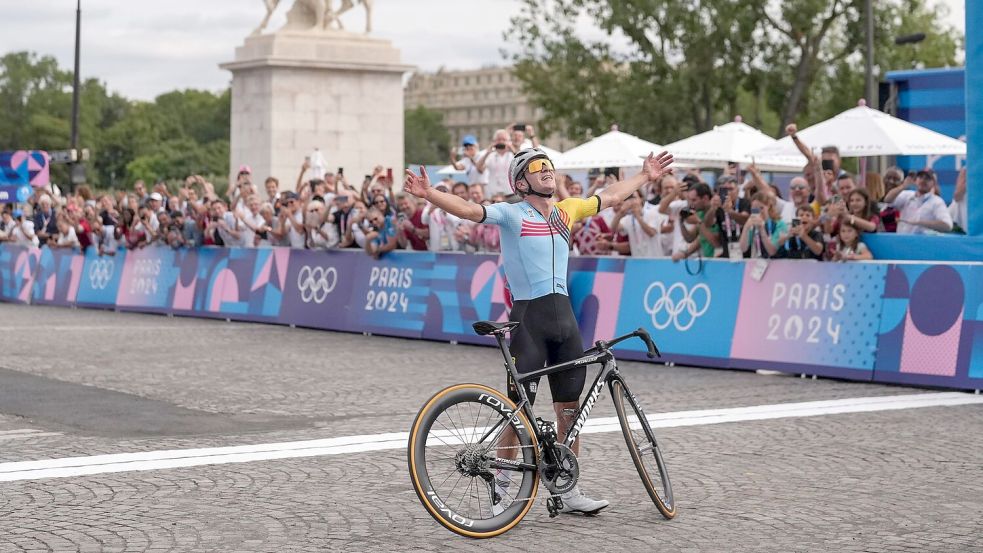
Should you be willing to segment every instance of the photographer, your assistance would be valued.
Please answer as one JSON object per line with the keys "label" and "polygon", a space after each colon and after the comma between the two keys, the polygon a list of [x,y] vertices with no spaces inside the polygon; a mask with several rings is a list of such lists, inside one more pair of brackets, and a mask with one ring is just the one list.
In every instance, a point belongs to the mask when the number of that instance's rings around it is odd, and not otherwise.
{"label": "photographer", "polygon": [[236,214],[240,226],[242,246],[251,248],[258,246],[265,222],[260,212],[261,202],[258,194],[253,194],[248,199],[246,203],[247,208],[244,214]]}
{"label": "photographer", "polygon": [[462,140],[463,154],[460,160],[457,159],[457,148],[451,148],[450,153],[450,164],[458,171],[464,171],[468,185],[478,184],[485,185],[488,181],[488,174],[486,170],[480,169],[477,162],[478,142],[476,138],[472,135],[466,135]]}
{"label": "photographer", "polygon": [[281,210],[278,216],[278,230],[277,235],[284,236],[290,248],[303,249],[306,243],[306,228],[304,222],[304,214],[303,207],[298,198],[296,193],[287,191],[282,195]]}
{"label": "photographer", "polygon": [[478,172],[487,173],[487,183],[485,189],[485,193],[490,196],[499,193],[509,196],[512,192],[508,179],[508,170],[511,162],[514,157],[514,153],[510,147],[510,141],[508,133],[504,128],[495,131],[493,138],[493,143],[479,158],[476,164]]}
{"label": "photographer", "polygon": [[770,258],[776,256],[781,238],[787,235],[788,228],[777,209],[774,196],[764,191],[755,193],[751,201],[751,213],[744,226],[740,238],[740,247],[745,257],[756,258]]}
{"label": "photographer", "polygon": [[817,228],[817,220],[812,207],[808,204],[797,207],[796,218],[793,218],[791,228],[787,234],[779,238],[780,248],[774,257],[792,259],[806,259],[823,260],[824,244],[822,231]]}
{"label": "photographer", "polygon": [[634,257],[641,257],[654,258],[666,257],[666,253],[663,248],[662,233],[665,225],[668,221],[668,216],[661,214],[657,207],[644,201],[643,192],[639,189],[623,202],[622,206],[618,209],[612,224],[612,231],[616,236],[620,233],[626,234],[628,241],[627,245],[614,244],[615,249],[622,253],[629,254]]}
{"label": "photographer", "polygon": [[228,212],[226,204],[223,200],[217,199],[211,203],[212,213],[211,211],[210,219],[205,231],[206,237],[209,237],[214,245],[229,247],[235,247],[241,245],[241,241],[242,235],[238,226],[238,221],[232,213]]}
{"label": "photographer", "polygon": [[397,230],[393,222],[391,215],[384,215],[382,211],[374,207],[369,209],[368,213],[366,217],[370,225],[370,230],[365,233],[365,250],[371,256],[378,259],[385,254],[396,249],[397,243]]}
{"label": "photographer", "polygon": [[722,247],[721,228],[714,217],[709,216],[709,210],[715,201],[718,209],[720,205],[719,196],[713,194],[707,184],[699,182],[689,188],[687,192],[688,200],[688,207],[679,211],[681,234],[687,245],[684,249],[673,253],[672,257],[673,261],[679,261],[699,251],[701,256],[709,258],[714,256],[717,250]]}
{"label": "photographer", "polygon": [[422,210],[414,198],[401,192],[397,197],[397,204],[398,210],[397,217],[399,233],[398,232],[399,245],[404,249],[419,251],[425,251],[429,249],[427,241],[429,237],[429,227],[422,220]]}
{"label": "photographer", "polygon": [[328,220],[326,213],[327,208],[323,201],[315,200],[309,203],[306,210],[305,224],[307,228],[308,239],[307,244],[307,249],[331,249],[337,246],[340,240],[336,227],[333,222]]}

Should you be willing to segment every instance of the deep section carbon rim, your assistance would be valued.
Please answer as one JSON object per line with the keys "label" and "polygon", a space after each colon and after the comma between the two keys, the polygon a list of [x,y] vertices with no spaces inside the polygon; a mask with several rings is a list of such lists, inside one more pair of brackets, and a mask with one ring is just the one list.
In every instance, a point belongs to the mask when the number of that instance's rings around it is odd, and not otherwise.
{"label": "deep section carbon rim", "polygon": [[654,503],[665,518],[670,519],[675,516],[676,511],[671,484],[663,457],[654,435],[646,420],[643,424],[644,415],[635,398],[619,379],[612,382],[612,394],[626,443],[640,477]]}
{"label": "deep section carbon rim", "polygon": [[[536,445],[524,418],[513,415],[514,405],[499,393],[489,388],[469,385],[449,388],[435,395],[416,418],[410,440],[410,469],[418,495],[433,517],[450,530],[473,537],[491,537],[507,530],[526,514],[534,499],[538,481]],[[517,435],[518,442],[506,441]]]}

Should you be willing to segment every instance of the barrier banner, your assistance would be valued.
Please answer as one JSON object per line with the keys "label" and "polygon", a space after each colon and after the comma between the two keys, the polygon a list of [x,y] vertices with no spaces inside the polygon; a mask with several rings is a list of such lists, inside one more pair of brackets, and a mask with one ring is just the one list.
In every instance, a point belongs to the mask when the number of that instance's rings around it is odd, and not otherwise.
{"label": "barrier banner", "polygon": [[287,271],[291,252],[289,248],[230,248],[211,250],[212,254],[195,260],[188,257],[181,263],[182,277],[175,295],[175,303],[180,299],[186,303],[189,298],[190,285],[186,279],[193,278],[196,292],[204,285],[205,295],[196,294],[195,311],[206,316],[252,321],[276,322],[280,312]]}
{"label": "barrier banner", "polygon": [[[282,323],[314,328],[349,331],[360,330],[349,326],[349,309],[358,306],[358,302],[352,300],[358,256],[365,256],[360,252],[320,251],[295,250],[289,253],[289,267],[282,273],[278,264],[275,274],[282,293],[282,303],[278,320]],[[264,268],[257,283],[264,281]]]}
{"label": "barrier banner", "polygon": [[39,249],[5,245],[0,245],[0,297],[3,301],[24,304],[30,303],[33,284],[36,270],[41,253]]}
{"label": "barrier banner", "polygon": [[[173,292],[182,268],[177,263],[182,256],[180,252],[168,248],[150,247],[129,251],[123,264],[116,304],[122,310],[157,312],[171,312]],[[187,251],[184,255],[192,254],[197,256],[198,251]]]}
{"label": "barrier banner", "polygon": [[[760,281],[752,277],[760,269],[759,262],[746,263],[731,353],[736,365],[748,368],[775,368],[794,371],[807,367],[826,367],[820,374],[868,379],[872,377],[877,344],[877,333],[886,266],[877,264],[823,263],[788,260],[770,260]],[[854,371],[864,371],[871,374],[858,374]]]}
{"label": "barrier banner", "polygon": [[[744,264],[727,261],[705,261],[700,271],[690,275],[692,268],[681,262],[675,264],[670,260],[652,260],[634,259],[625,262],[624,282],[614,335],[623,335],[643,326],[648,331],[663,354],[663,359],[676,362],[695,363],[718,367],[729,366],[731,336],[737,316]],[[641,341],[633,340],[621,344],[626,351],[638,352],[637,358],[644,358],[645,346]]]}
{"label": "barrier banner", "polygon": [[476,335],[471,325],[478,320],[508,321],[508,310],[506,304],[506,283],[500,263],[500,256],[496,254],[437,254],[430,277],[430,291],[423,337],[428,339],[487,345],[497,344],[494,337]]}
{"label": "barrier banner", "polygon": [[421,337],[425,322],[432,270],[437,255],[429,252],[411,253],[395,252],[384,255],[379,261],[366,255],[357,256],[354,285],[349,314],[349,327],[365,332],[404,337]]}
{"label": "barrier banner", "polygon": [[875,377],[876,381],[933,385],[941,377],[949,381],[966,381],[970,378],[983,378],[983,320],[981,308],[983,280],[979,266],[900,264],[888,266],[879,331]]}
{"label": "barrier banner", "polygon": [[33,285],[32,303],[62,306],[66,307],[75,305],[77,293],[79,289],[85,259],[83,255],[74,249],[60,249],[42,248]]}
{"label": "barrier banner", "polygon": [[6,151],[0,152],[0,203],[17,203],[26,202],[32,191],[32,187],[40,187],[48,185],[50,181],[50,160],[49,155],[46,151],[36,150],[20,150],[18,151]]}
{"label": "barrier banner", "polygon": [[115,307],[120,282],[127,251],[120,249],[113,255],[99,255],[94,248],[89,248],[85,254],[78,291],[75,299],[77,306],[88,307],[104,307],[111,308]]}
{"label": "barrier banner", "polygon": [[580,328],[586,350],[596,340],[607,340],[615,337],[624,279],[625,259],[613,257],[601,257],[593,258],[571,257],[569,262],[568,287],[572,306]]}

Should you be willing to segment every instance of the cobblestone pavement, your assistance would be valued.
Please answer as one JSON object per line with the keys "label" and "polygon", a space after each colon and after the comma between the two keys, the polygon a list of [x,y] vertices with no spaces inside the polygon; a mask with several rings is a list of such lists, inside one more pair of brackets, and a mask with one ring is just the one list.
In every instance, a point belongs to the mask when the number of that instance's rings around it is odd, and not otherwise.
{"label": "cobblestone pavement", "polygon": [[[618,432],[584,436],[582,488],[613,503],[600,517],[547,517],[543,497],[517,528],[494,540],[473,541],[455,536],[434,523],[411,490],[403,450],[0,483],[0,551],[44,551],[528,551],[562,547],[564,551],[655,550],[686,551],[983,551],[983,405],[967,405],[659,429],[680,511],[675,521],[664,521],[648,500]],[[5,410],[0,398],[0,462],[139,451],[274,442],[405,431],[422,402],[437,389],[458,381],[500,385],[500,354],[493,349],[268,326],[53,308],[0,305],[1,367],[64,383],[81,384],[133,396],[126,406],[153,399],[202,416],[224,415],[232,427],[220,433],[136,435],[125,428],[85,426],[55,409],[25,419]],[[915,393],[916,389],[624,362],[622,369],[650,413],[814,400]],[[606,396],[592,416],[614,415]]]}

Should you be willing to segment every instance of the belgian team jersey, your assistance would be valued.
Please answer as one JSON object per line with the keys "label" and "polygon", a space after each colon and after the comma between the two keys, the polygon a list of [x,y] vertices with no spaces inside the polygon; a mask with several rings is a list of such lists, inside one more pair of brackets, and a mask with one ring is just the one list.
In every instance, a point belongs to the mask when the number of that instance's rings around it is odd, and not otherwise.
{"label": "belgian team jersey", "polygon": [[553,293],[568,295],[566,283],[572,226],[577,221],[597,214],[602,203],[598,195],[588,199],[570,198],[556,203],[547,219],[526,201],[514,204],[498,203],[483,208],[484,216],[481,223],[497,225],[501,228],[501,249],[505,273],[513,300],[530,300]]}

